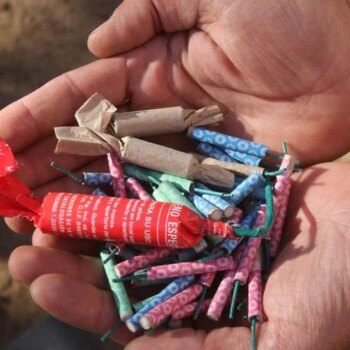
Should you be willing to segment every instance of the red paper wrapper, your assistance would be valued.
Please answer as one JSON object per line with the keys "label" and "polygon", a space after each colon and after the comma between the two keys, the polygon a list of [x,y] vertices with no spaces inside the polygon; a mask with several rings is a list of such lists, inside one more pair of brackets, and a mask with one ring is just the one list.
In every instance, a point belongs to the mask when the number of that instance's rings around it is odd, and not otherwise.
{"label": "red paper wrapper", "polygon": [[187,248],[195,246],[202,238],[205,233],[212,235],[232,236],[233,229],[221,222],[214,222],[203,219],[183,205],[177,204],[130,199],[87,195],[68,193],[50,193],[44,198],[41,215],[36,225],[44,232],[53,233],[57,235],[102,240],[106,241],[115,240],[131,243],[174,248]]}
{"label": "red paper wrapper", "polygon": [[7,174],[14,172],[17,168],[17,164],[13,154],[9,146],[0,138],[0,177],[2,177],[6,175]]}
{"label": "red paper wrapper", "polygon": [[122,166],[118,155],[114,153],[109,153],[107,156],[110,172],[112,176],[114,193],[116,197],[127,197],[126,186],[124,178],[124,174]]}
{"label": "red paper wrapper", "polygon": [[40,206],[41,204],[39,199],[34,196],[30,190],[15,177],[11,173],[17,169],[17,164],[10,148],[0,138],[0,215],[9,217],[20,216],[33,221],[39,212]]}

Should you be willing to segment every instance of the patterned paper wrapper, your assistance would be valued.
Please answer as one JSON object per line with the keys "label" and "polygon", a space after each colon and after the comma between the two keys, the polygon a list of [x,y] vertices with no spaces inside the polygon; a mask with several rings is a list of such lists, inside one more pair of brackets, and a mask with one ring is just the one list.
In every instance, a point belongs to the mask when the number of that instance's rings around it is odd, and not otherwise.
{"label": "patterned paper wrapper", "polygon": [[127,188],[130,192],[133,195],[137,198],[141,200],[150,200],[154,199],[152,197],[142,186],[136,179],[129,177],[126,181],[126,186]]}
{"label": "patterned paper wrapper", "polygon": [[235,205],[239,204],[244,199],[250,195],[255,189],[264,184],[264,178],[258,173],[253,173],[244,181],[240,184],[232,191],[230,196],[229,201]]}
{"label": "patterned paper wrapper", "polygon": [[288,170],[285,173],[277,177],[276,182],[274,188],[274,195],[277,199],[278,207],[279,205],[278,211],[276,211],[275,219],[271,230],[270,237],[270,254],[273,258],[277,255],[281,239],[288,206],[289,199],[292,185],[292,181],[290,177],[293,172],[296,160],[293,156],[286,154],[282,160],[281,169],[284,168]]}
{"label": "patterned paper wrapper", "polygon": [[250,212],[239,222],[240,226],[244,228],[252,228],[256,220],[258,213],[259,210],[261,206],[257,206],[253,208],[252,208]]}
{"label": "patterned paper wrapper", "polygon": [[280,167],[280,169],[286,169],[285,173],[279,176],[280,177],[290,178],[294,170],[296,163],[296,158],[291,155],[287,154],[285,154],[282,160]]}
{"label": "patterned paper wrapper", "polygon": [[[190,317],[194,315],[197,308],[198,302],[192,302],[192,303],[185,305],[180,309],[172,313],[171,318],[172,321],[182,320],[182,319]],[[200,313],[205,313],[207,310],[210,304],[212,299],[206,299],[202,304],[200,309]]]}
{"label": "patterned paper wrapper", "polygon": [[224,134],[208,130],[202,127],[195,127],[189,129],[189,136],[193,139],[202,142],[208,143],[217,146],[221,148],[228,149],[235,151],[262,158],[266,156],[268,150],[267,146],[250,141],[234,137]]}
{"label": "patterned paper wrapper", "polygon": [[220,249],[225,251],[227,253],[224,255],[228,255],[230,254],[238,247],[241,242],[241,240],[234,240],[227,238],[221,243],[219,247],[215,247],[214,250],[214,251],[218,251]]}
{"label": "patterned paper wrapper", "polygon": [[160,304],[179,293],[193,283],[194,279],[194,276],[186,276],[177,279],[164,288],[161,292],[154,296],[154,298],[136,313],[126,321],[126,325],[130,331],[135,332],[141,328],[139,321],[140,321],[140,318],[146,314],[155,307]]}
{"label": "patterned paper wrapper", "polygon": [[169,248],[157,248],[144,252],[144,253],[127,260],[122,261],[115,266],[115,272],[118,277],[122,277],[132,273],[133,272],[151,264],[171,254],[173,250]]}
{"label": "patterned paper wrapper", "polygon": [[233,258],[230,256],[205,261],[204,263],[198,262],[188,262],[173,264],[157,266],[151,267],[147,272],[147,279],[153,279],[176,277],[183,276],[195,274],[201,274],[210,272],[223,271],[228,270],[234,268],[234,263]]}
{"label": "patterned paper wrapper", "polygon": [[207,312],[207,316],[211,319],[217,321],[220,319],[223,310],[230,296],[233,287],[235,274],[235,270],[231,270],[226,272],[220,283],[218,288],[211,302]]}
{"label": "patterned paper wrapper", "polygon": [[[262,185],[256,188],[250,193],[250,197],[264,201],[265,199],[265,187],[263,183]],[[241,176],[236,176],[235,180],[235,184],[234,186],[236,187],[244,181],[245,181],[246,178]]]}
{"label": "patterned paper wrapper", "polygon": [[261,163],[262,158],[239,152],[228,149],[226,149],[225,152],[232,158],[240,162],[241,163],[252,166],[259,166],[260,161]]}
{"label": "patterned paper wrapper", "polygon": [[83,175],[83,181],[84,185],[91,186],[108,186],[112,185],[112,183],[113,179],[111,174],[109,173],[104,173],[88,172],[84,172]]}
{"label": "patterned paper wrapper", "polygon": [[230,220],[227,221],[230,225],[239,224],[243,217],[243,211],[239,208],[235,207],[233,214]]}
{"label": "patterned paper wrapper", "polygon": [[198,211],[204,215],[206,217],[215,221],[220,221],[223,216],[223,212],[217,207],[197,194],[189,194],[188,197],[190,201],[194,204]]}
{"label": "patterned paper wrapper", "polygon": [[235,159],[232,158],[222,150],[208,143],[206,143],[200,142],[197,146],[197,148],[196,148],[198,152],[207,156],[218,160],[221,161],[232,163],[236,163]]}
{"label": "patterned paper wrapper", "polygon": [[[234,283],[236,270],[233,269],[226,272],[221,281],[213,297],[207,312],[207,316],[211,319],[217,321],[220,319],[223,310],[227,303],[230,299],[231,293]],[[245,249],[245,245],[243,243],[235,253],[234,257],[235,265],[238,266],[239,262],[242,258]]]}
{"label": "patterned paper wrapper", "polygon": [[262,240],[262,237],[250,238],[249,238],[243,257],[240,262],[236,272],[234,278],[235,281],[239,281],[243,285],[247,283],[249,275],[253,265],[255,257],[258,251],[260,244]]}
{"label": "patterned paper wrapper", "polygon": [[140,323],[143,328],[147,330],[156,326],[169,316],[174,312],[180,309],[185,305],[189,304],[199,296],[201,292],[203,287],[198,283],[193,285],[174,296],[162,303],[158,305],[146,314],[140,319]]}
{"label": "patterned paper wrapper", "polygon": [[152,297],[149,297],[143,300],[138,301],[133,304],[132,303],[132,307],[136,312],[143,308],[143,307],[151,301],[154,297],[155,296],[150,296]]}
{"label": "patterned paper wrapper", "polygon": [[98,188],[97,188],[91,192],[92,195],[101,196],[105,197],[108,196],[105,192]]}
{"label": "patterned paper wrapper", "polygon": [[[204,194],[202,195],[203,199],[204,199],[220,209],[222,211],[225,218],[232,218],[232,217],[235,213],[235,207],[230,203],[229,203],[221,197],[214,195]],[[198,182],[196,187],[200,189],[209,190],[209,188],[203,184],[199,183]]]}
{"label": "patterned paper wrapper", "polygon": [[114,192],[116,197],[127,197],[126,187],[124,178],[124,174],[123,170],[119,156],[115,153],[110,153],[107,155],[109,167],[112,178]]}
{"label": "patterned paper wrapper", "polygon": [[202,274],[199,280],[199,283],[205,286],[210,287],[211,287],[212,284],[216,276],[216,272],[208,272],[210,273],[206,273]]}
{"label": "patterned paper wrapper", "polygon": [[263,312],[263,292],[261,274],[261,259],[260,254],[257,254],[254,263],[249,279],[248,286],[248,319],[250,320],[255,317],[258,322],[262,322],[264,317]]}

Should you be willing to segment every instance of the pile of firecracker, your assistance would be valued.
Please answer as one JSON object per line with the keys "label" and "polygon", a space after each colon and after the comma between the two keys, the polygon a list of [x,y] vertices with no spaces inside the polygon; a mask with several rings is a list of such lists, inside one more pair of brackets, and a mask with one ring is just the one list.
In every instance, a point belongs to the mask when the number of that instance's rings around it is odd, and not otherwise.
{"label": "pile of firecracker", "polygon": [[[214,321],[226,318],[233,319],[235,312],[239,312],[250,321],[252,330],[252,349],[256,348],[256,323],[264,321],[262,300],[263,282],[267,277],[272,259],[276,257],[281,239],[291,187],[291,174],[298,169],[298,160],[289,154],[284,142],[282,155],[271,153],[265,145],[234,137],[207,129],[222,122],[226,116],[216,104],[197,110],[175,107],[120,113],[115,106],[99,94],[94,94],[76,113],[77,126],[55,128],[58,141],[56,153],[95,156],[106,155],[110,171],[106,173],[86,172],[80,175],[55,163],[50,164],[82,185],[91,187],[91,194],[63,193],[49,193],[42,199],[38,198],[12,174],[18,167],[9,147],[0,139],[0,215],[9,217],[20,216],[33,221],[43,232],[60,236],[105,241],[100,257],[113,295],[120,321],[101,338],[105,340],[124,325],[132,332],[143,329],[148,334],[159,327],[181,327],[183,320],[190,318],[197,320],[201,314]],[[148,136],[184,133],[196,143],[196,153],[187,153],[144,140]],[[148,292],[146,286],[153,286],[151,295],[143,295],[143,300],[132,304],[127,292],[130,287]]]}

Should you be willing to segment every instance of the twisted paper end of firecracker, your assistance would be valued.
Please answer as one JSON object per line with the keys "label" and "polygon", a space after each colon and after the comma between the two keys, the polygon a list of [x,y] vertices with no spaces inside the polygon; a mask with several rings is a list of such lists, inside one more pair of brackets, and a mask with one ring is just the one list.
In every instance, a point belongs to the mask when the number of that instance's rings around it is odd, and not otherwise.
{"label": "twisted paper end of firecracker", "polygon": [[39,216],[41,204],[41,200],[33,195],[30,189],[14,176],[11,173],[17,169],[17,164],[14,156],[9,146],[0,138],[0,184],[1,188],[0,199],[0,216],[14,217],[19,216],[35,222]]}
{"label": "twisted paper end of firecracker", "polygon": [[10,147],[0,138],[0,177],[2,177],[13,172],[18,169],[17,168],[17,163]]}
{"label": "twisted paper end of firecracker", "polygon": [[184,120],[186,128],[191,127],[211,125],[217,124],[224,120],[224,113],[218,105],[212,105],[196,110],[190,110]]}

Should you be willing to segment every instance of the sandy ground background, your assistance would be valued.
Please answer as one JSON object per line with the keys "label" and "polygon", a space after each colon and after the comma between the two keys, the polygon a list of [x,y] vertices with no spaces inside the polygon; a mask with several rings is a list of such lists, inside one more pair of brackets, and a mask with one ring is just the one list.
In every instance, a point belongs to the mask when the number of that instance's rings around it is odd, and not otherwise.
{"label": "sandy ground background", "polygon": [[[89,33],[99,24],[109,17],[119,1],[114,0],[0,0],[0,108],[36,89],[50,79],[68,70],[94,60],[86,48],[86,39]],[[31,302],[27,287],[18,282],[12,280],[8,273],[7,266],[7,260],[10,253],[16,246],[30,243],[30,237],[16,235],[8,231],[0,221],[0,348],[34,323],[43,315],[42,311]]]}

